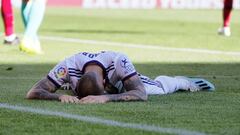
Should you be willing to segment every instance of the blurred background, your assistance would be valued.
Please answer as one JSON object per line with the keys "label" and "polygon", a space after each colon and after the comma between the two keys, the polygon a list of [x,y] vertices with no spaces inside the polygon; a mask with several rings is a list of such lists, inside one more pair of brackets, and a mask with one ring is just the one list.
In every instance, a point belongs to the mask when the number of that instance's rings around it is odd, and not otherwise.
{"label": "blurred background", "polygon": [[[223,0],[48,0],[47,6],[73,6],[83,8],[101,8],[122,9],[154,9],[159,8],[159,9],[163,8],[168,9],[168,8],[177,9],[221,9],[223,6]],[[21,6],[21,1],[23,0],[12,0],[14,6],[19,7]],[[240,9],[240,0],[235,0],[233,6],[236,9]]]}

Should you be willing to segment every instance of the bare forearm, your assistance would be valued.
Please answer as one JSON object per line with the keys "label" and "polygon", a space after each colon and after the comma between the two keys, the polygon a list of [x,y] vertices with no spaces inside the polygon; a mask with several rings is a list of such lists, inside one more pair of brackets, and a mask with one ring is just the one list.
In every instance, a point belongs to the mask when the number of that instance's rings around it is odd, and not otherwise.
{"label": "bare forearm", "polygon": [[53,100],[59,100],[60,94],[58,94],[52,93],[56,91],[56,86],[52,83],[46,78],[43,78],[43,79],[36,83],[27,94],[26,97],[28,99],[36,99]]}
{"label": "bare forearm", "polygon": [[125,80],[124,85],[124,86],[127,91],[127,92],[119,94],[117,94],[107,95],[110,101],[145,101],[147,100],[147,96],[146,91],[141,81],[137,75],[136,75],[132,77],[127,80]]}
{"label": "bare forearm", "polygon": [[49,92],[45,90],[43,90],[37,89],[39,90],[33,90],[27,94],[26,98],[29,99],[36,99],[51,100],[59,100],[60,95],[61,96],[60,94],[52,93]]}
{"label": "bare forearm", "polygon": [[115,101],[145,101],[147,100],[147,96],[145,91],[136,90],[132,90],[124,93],[118,94],[105,95],[108,97],[109,101],[109,102],[113,101],[117,102]]}

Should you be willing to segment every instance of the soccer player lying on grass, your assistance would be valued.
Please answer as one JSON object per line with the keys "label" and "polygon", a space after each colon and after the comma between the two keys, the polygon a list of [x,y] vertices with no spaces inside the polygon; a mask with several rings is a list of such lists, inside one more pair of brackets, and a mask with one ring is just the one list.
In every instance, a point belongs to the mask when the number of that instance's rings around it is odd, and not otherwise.
{"label": "soccer player lying on grass", "polygon": [[[199,78],[176,77],[160,76],[157,77],[153,80],[145,76],[138,74],[133,65],[126,55],[117,52],[105,51],[95,54],[84,52],[79,53],[72,56],[66,59],[58,64],[49,72],[47,76],[35,84],[30,90],[27,94],[26,98],[29,99],[56,100],[67,103],[104,103],[114,101],[146,101],[148,96],[148,95],[155,94],[161,95],[175,92],[179,90],[185,90],[194,92],[201,90],[207,90],[211,91],[215,89],[213,85],[209,82],[203,79]],[[65,85],[67,83],[68,83],[74,95],[68,95],[58,94],[54,92],[58,89]]]}

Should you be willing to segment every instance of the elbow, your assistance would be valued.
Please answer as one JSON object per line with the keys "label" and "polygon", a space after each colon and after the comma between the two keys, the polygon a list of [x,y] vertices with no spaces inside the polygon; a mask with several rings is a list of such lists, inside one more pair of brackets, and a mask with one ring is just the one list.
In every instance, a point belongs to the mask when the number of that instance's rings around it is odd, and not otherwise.
{"label": "elbow", "polygon": [[146,96],[143,96],[142,101],[147,101],[148,99],[148,95],[144,95]]}
{"label": "elbow", "polygon": [[148,96],[146,92],[146,91],[143,92],[142,101],[147,101],[148,100]]}
{"label": "elbow", "polygon": [[36,92],[30,90],[26,95],[26,97],[24,98],[29,99],[35,99],[36,97]]}
{"label": "elbow", "polygon": [[28,92],[25,97],[27,99],[33,99],[32,93]]}
{"label": "elbow", "polygon": [[141,97],[140,95],[139,98],[141,101],[147,101],[148,100],[148,96],[145,90],[141,90],[141,95],[140,93]]}

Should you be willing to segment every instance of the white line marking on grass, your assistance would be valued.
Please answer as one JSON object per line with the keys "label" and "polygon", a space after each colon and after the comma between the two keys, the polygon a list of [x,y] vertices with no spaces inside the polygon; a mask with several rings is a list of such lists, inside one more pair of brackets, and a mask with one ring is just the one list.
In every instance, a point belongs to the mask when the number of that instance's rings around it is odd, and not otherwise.
{"label": "white line marking on grass", "polygon": [[219,55],[240,56],[240,52],[224,51],[213,50],[203,49],[182,48],[166,47],[157,45],[137,44],[125,43],[115,42],[105,41],[91,40],[87,40],[75,38],[71,38],[52,36],[41,36],[41,39],[48,40],[66,42],[76,43],[85,44],[97,45],[112,46],[122,47],[133,48],[149,49],[158,50],[173,51],[178,52],[195,53],[199,53]]}
{"label": "white line marking on grass", "polygon": [[109,126],[115,126],[119,127],[126,128],[141,130],[153,132],[164,133],[174,134],[183,135],[205,135],[205,133],[202,133],[194,131],[190,131],[182,129],[168,128],[164,128],[156,126],[150,125],[141,124],[129,123],[120,122],[112,120],[110,120],[94,117],[87,116],[77,115],[61,112],[52,111],[41,109],[39,107],[39,109],[28,107],[21,106],[11,105],[4,103],[0,103],[0,108],[2,108],[14,110],[23,112],[27,112],[44,115],[51,116],[56,116],[71,119],[77,120],[85,122],[93,123],[94,124],[98,124],[102,125],[103,124]]}

